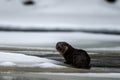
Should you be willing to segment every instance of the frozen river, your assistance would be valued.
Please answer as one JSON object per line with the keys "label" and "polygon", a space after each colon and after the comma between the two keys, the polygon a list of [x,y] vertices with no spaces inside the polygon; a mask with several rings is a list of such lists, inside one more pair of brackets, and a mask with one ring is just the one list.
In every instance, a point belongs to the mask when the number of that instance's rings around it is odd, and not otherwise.
{"label": "frozen river", "polygon": [[106,74],[102,73],[98,74],[90,73],[86,74],[82,73],[84,74],[79,73],[73,74],[75,73],[65,73],[67,74],[63,73],[17,73],[9,74],[10,73],[6,74],[9,76],[6,76],[0,77],[0,80],[102,80],[100,79],[105,80],[119,80],[119,77],[118,77],[120,74],[111,73],[109,74],[110,73]]}
{"label": "frozen river", "polygon": [[[119,64],[114,64],[116,63],[114,62],[119,63],[120,41],[120,36],[118,35],[113,35],[85,33],[79,32],[33,32],[0,32],[0,51],[5,52],[12,52],[26,54],[38,56],[52,59],[60,61],[61,60],[62,60],[58,55],[58,54],[55,49],[55,46],[57,42],[61,41],[65,41],[69,43],[75,47],[76,48],[82,48],[86,50],[90,53],[98,53],[101,55],[93,55],[92,58],[92,64],[93,66],[90,71],[82,70],[70,69],[72,70],[65,69],[65,71],[61,69],[55,69],[57,70],[51,69],[52,70],[46,69],[42,69],[36,68],[38,69],[29,70],[29,68],[19,69],[21,70],[14,68],[4,68],[6,67],[0,68],[0,80],[97,80],[95,79],[102,80],[100,79],[107,80],[118,80],[120,79],[119,75],[120,69]],[[68,73],[63,74],[60,72],[66,72]],[[106,64],[105,62],[110,62],[110,64]],[[98,62],[103,62],[103,64],[102,64]],[[94,67],[97,66],[102,66],[100,67]],[[96,61],[98,61],[97,65],[96,63]],[[112,68],[107,68],[107,67],[111,67]],[[45,72],[46,73],[41,73],[41,72]],[[49,72],[53,72],[54,73],[49,73]],[[49,70],[48,72],[47,74],[47,70]],[[105,60],[108,59],[108,61]],[[16,71],[17,69],[17,73]]]}
{"label": "frozen river", "polygon": [[120,37],[119,35],[115,35],[99,34],[88,33],[76,32],[0,32],[0,46],[3,47],[40,47],[45,48],[43,47],[51,48],[55,48],[56,43],[60,41],[65,41],[69,43],[75,47],[78,48],[114,48],[118,49],[120,46]]}

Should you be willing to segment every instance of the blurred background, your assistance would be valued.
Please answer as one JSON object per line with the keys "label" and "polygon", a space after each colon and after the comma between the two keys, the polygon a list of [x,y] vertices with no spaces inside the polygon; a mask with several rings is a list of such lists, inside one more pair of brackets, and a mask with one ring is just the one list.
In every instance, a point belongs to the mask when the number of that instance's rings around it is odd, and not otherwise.
{"label": "blurred background", "polygon": [[60,41],[65,41],[77,48],[98,49],[108,49],[110,50],[115,49],[120,49],[120,0],[0,0],[0,47],[14,47],[12,46],[19,47],[30,47],[51,48],[55,48],[56,43]]}

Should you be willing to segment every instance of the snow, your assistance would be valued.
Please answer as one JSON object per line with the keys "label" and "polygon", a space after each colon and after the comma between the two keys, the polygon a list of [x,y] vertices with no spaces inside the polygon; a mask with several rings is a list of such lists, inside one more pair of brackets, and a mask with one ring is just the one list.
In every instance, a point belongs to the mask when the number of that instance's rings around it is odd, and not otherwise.
{"label": "snow", "polygon": [[31,28],[30,27],[36,28],[34,27],[41,28],[54,29],[58,28],[80,29],[87,29],[108,30],[120,30],[120,26],[119,28],[120,22],[120,7],[118,6],[120,3],[120,1],[118,0],[115,4],[111,4],[111,5],[103,0],[73,0],[35,0],[37,4],[33,6],[24,6],[21,1],[17,0],[12,0],[8,1],[4,0],[0,0],[0,25],[6,27],[8,26],[11,27]]}
{"label": "snow", "polygon": [[9,66],[13,67],[11,66],[16,66],[16,64],[12,62],[2,62],[1,61],[0,66],[6,66],[11,67]]}
{"label": "snow", "polygon": [[63,68],[63,66],[61,66],[48,62],[44,63],[43,63],[35,65],[36,66],[40,66],[42,68]]}
{"label": "snow", "polygon": [[[118,35],[112,35],[96,34],[83,33],[79,32],[69,33],[65,32],[61,33],[57,32],[44,33],[46,32],[37,33],[27,32],[28,33],[20,32],[0,32],[0,44],[1,44],[0,46],[6,46],[4,45],[11,46],[16,46],[16,45],[20,46],[24,47],[22,46],[26,46],[30,47],[28,46],[44,47],[46,46],[51,48],[55,48],[56,43],[60,41],[65,41],[71,44],[72,45],[77,45],[75,46],[80,45],[78,46],[87,45],[92,45],[96,44],[96,45],[100,43],[102,44],[104,43],[108,44],[108,43],[110,44],[119,42],[118,43],[119,43],[120,39],[120,36]],[[116,47],[120,45],[119,44],[116,44],[115,48]],[[102,47],[104,47],[103,45]],[[88,48],[90,48],[89,46]]]}
{"label": "snow", "polygon": [[9,67],[13,66],[18,67],[34,67],[49,68],[66,68],[63,66],[59,65],[60,62],[54,60],[46,59],[48,58],[43,58],[32,56],[30,56],[22,54],[16,53],[12,53],[0,52],[0,56],[1,54],[0,59],[0,66],[8,66],[6,67],[10,66]]}

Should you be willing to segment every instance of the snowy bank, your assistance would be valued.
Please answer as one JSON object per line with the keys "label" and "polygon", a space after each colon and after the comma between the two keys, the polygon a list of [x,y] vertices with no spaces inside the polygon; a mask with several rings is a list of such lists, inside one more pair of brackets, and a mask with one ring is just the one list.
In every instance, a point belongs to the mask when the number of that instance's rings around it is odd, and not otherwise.
{"label": "snowy bank", "polygon": [[33,56],[23,55],[25,54],[12,53],[0,52],[0,66],[4,66],[7,67],[5,66],[10,67],[14,66],[17,67],[34,67],[49,68],[66,68],[63,66],[57,65],[61,62],[59,62],[52,60],[44,58],[37,57]]}
{"label": "snowy bank", "polygon": [[120,1],[118,0],[117,1],[115,4],[111,4],[111,5],[103,0],[63,0],[35,0],[36,4],[36,5],[30,7],[22,5],[22,1],[24,0],[18,1],[20,0],[0,0],[0,26],[8,27],[9,26],[10,28],[14,27],[18,28],[19,26],[22,28],[37,28],[54,29],[58,28],[57,29],[61,28],[64,29],[80,29],[103,30],[115,30],[120,31],[120,26],[119,28],[120,22],[120,7],[118,6],[120,3]]}

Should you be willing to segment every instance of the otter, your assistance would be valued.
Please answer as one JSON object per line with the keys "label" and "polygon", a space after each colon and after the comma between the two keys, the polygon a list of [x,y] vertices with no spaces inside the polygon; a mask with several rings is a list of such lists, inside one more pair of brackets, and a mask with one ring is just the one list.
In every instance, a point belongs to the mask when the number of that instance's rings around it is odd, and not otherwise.
{"label": "otter", "polygon": [[79,68],[89,69],[90,67],[90,59],[91,61],[90,57],[86,51],[82,49],[76,49],[71,46],[71,45],[66,42],[59,42],[56,44],[56,48],[59,53],[64,57],[65,61],[64,63],[71,65],[74,67]]}

